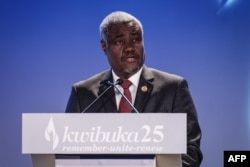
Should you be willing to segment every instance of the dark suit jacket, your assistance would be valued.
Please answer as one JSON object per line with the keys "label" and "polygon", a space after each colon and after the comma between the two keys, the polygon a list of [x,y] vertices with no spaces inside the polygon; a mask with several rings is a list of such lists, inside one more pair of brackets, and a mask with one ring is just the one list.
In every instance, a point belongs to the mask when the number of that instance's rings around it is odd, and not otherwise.
{"label": "dark suit jacket", "polygon": [[[160,112],[163,113],[187,113],[187,154],[182,156],[183,167],[190,166],[194,167],[199,166],[202,160],[202,155],[200,148],[201,130],[198,122],[196,110],[193,101],[189,92],[186,80],[176,75],[170,74],[144,66],[141,75],[134,105],[140,113]],[[109,70],[98,74],[86,80],[74,84],[72,90],[67,106],[66,111],[70,113],[81,112],[104,91],[108,87],[104,84],[100,84],[105,80],[113,81],[111,70]],[[114,113],[118,112],[116,106],[114,89],[109,89],[93,106],[85,112],[106,113]],[[141,86],[147,86],[148,90],[145,92],[141,90]]]}

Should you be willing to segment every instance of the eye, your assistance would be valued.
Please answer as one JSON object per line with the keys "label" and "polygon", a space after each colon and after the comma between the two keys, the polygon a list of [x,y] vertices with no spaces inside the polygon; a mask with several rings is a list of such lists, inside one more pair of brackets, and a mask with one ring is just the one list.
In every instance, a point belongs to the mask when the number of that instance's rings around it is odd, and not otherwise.
{"label": "eye", "polygon": [[114,41],[114,44],[117,45],[123,45],[124,43],[124,41],[122,40],[118,40]]}
{"label": "eye", "polygon": [[141,42],[141,38],[139,37],[135,37],[137,38],[133,38],[132,41],[134,43],[136,43]]}

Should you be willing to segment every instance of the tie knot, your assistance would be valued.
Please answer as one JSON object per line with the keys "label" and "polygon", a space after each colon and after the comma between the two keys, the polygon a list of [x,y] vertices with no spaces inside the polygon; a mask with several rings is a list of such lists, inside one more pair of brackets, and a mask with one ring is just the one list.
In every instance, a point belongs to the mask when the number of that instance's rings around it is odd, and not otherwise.
{"label": "tie knot", "polygon": [[132,85],[131,81],[127,80],[123,80],[122,84],[120,85],[124,88],[122,89],[127,89]]}

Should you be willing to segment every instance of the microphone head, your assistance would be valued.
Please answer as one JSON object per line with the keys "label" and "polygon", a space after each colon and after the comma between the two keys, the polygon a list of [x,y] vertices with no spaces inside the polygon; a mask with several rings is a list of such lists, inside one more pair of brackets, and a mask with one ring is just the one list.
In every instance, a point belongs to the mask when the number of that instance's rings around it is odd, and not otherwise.
{"label": "microphone head", "polygon": [[121,85],[123,82],[123,80],[119,78],[118,80],[117,78],[116,84]]}
{"label": "microphone head", "polygon": [[103,84],[107,86],[113,85],[115,84],[111,82],[111,81],[107,79],[101,82],[101,84]]}
{"label": "microphone head", "polygon": [[100,82],[100,84],[105,85],[110,85],[110,81],[108,80],[104,80]]}
{"label": "microphone head", "polygon": [[121,79],[116,79],[118,80],[114,83],[109,80],[105,80],[101,81],[101,84],[103,84],[107,86],[111,85],[115,86],[113,85],[119,85],[123,83],[123,80]]}

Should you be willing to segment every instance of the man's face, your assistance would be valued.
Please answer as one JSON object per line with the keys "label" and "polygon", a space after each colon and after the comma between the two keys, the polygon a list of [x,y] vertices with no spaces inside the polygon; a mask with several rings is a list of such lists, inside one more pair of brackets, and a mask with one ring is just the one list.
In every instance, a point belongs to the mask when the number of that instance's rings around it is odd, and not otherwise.
{"label": "man's face", "polygon": [[104,51],[107,56],[109,62],[111,66],[114,71],[120,78],[124,79],[128,78],[139,70],[142,66],[144,62],[144,45],[142,37],[142,33],[140,28],[138,24],[135,23],[137,22],[132,21],[130,22],[121,23],[117,24],[113,24],[109,26],[107,34],[107,42],[102,41],[101,43]]}

